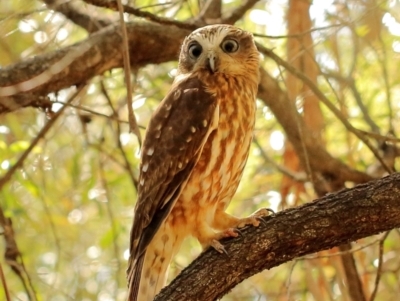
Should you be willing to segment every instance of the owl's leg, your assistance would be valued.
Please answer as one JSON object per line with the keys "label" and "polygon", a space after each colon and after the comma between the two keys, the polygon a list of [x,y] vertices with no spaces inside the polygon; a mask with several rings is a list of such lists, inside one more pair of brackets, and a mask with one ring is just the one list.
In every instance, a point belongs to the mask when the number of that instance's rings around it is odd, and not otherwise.
{"label": "owl's leg", "polygon": [[194,235],[198,240],[202,246],[203,250],[207,249],[209,247],[213,247],[217,251],[221,253],[226,253],[225,249],[219,241],[223,238],[230,237],[237,237],[238,233],[232,228],[226,229],[220,232],[215,232],[213,228],[208,225],[205,221],[200,221],[202,222],[198,223]]}
{"label": "owl's leg", "polygon": [[258,226],[262,220],[262,218],[267,216],[272,212],[268,209],[262,208],[258,210],[249,216],[244,218],[238,218],[227,213],[221,208],[217,208],[212,225],[213,228],[215,229],[224,231],[226,229],[238,228],[242,228],[248,225]]}
{"label": "owl's leg", "polygon": [[[225,249],[219,241],[223,238],[230,237],[237,237],[239,234],[237,228],[241,228],[247,225],[257,226],[261,223],[261,218],[269,215],[270,211],[267,209],[260,209],[248,217],[244,218],[238,218],[227,213],[221,208],[221,211],[217,208],[215,212],[214,218],[211,225],[207,224],[204,220],[200,221],[197,221],[194,235],[199,241],[204,249],[210,246],[217,250],[218,252],[222,253],[226,253]],[[215,232],[215,230],[220,230],[219,232]]]}

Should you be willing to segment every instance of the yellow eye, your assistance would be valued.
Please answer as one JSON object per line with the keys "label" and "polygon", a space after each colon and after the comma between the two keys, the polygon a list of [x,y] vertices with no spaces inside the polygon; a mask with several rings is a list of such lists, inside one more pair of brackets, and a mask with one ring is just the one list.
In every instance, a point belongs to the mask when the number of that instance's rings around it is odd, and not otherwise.
{"label": "yellow eye", "polygon": [[239,48],[239,45],[237,41],[232,39],[228,39],[228,40],[223,41],[221,45],[222,50],[227,53],[232,53],[236,52]]}
{"label": "yellow eye", "polygon": [[194,43],[190,45],[188,50],[189,54],[192,59],[196,59],[200,56],[202,52],[202,48],[200,44],[196,43]]}

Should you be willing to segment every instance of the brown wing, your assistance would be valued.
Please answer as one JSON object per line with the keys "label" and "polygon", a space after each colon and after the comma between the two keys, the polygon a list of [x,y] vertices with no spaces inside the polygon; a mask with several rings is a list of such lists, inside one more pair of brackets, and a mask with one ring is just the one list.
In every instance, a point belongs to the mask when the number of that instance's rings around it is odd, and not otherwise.
{"label": "brown wing", "polygon": [[144,254],[145,250],[161,224],[165,220],[187,181],[198,159],[207,137],[216,126],[218,115],[218,105],[215,97],[206,92],[201,81],[197,78],[188,78],[175,86],[163,100],[154,114],[147,129],[145,140],[142,148],[138,195],[131,235],[130,250],[130,256],[128,275],[138,259]]}

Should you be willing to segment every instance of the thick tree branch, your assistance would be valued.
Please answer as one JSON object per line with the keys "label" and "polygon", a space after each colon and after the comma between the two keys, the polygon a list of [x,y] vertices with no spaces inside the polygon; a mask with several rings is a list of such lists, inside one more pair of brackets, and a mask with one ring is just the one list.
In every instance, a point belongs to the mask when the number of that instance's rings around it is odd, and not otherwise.
{"label": "thick tree branch", "polygon": [[265,224],[261,224],[258,228],[250,227],[242,231],[243,236],[222,241],[230,257],[219,254],[214,250],[209,250],[203,253],[168,286],[156,297],[155,301],[211,301],[220,298],[245,279],[266,269],[270,269],[281,264],[302,256],[324,250],[395,228],[400,227],[400,174],[396,173],[384,178],[331,194],[312,202],[296,208],[288,209],[265,219]]}
{"label": "thick tree branch", "polygon": [[[122,40],[120,26],[110,26],[95,33],[85,40],[81,42],[57,51],[37,56],[16,64],[0,69],[0,113],[10,112],[19,107],[27,106],[26,100],[21,103],[24,94],[29,93],[33,99],[46,96],[50,93],[86,82],[93,77],[111,69],[123,66],[122,48]],[[145,22],[136,22],[127,24],[131,63],[132,68],[138,68],[151,63],[156,64],[173,60],[177,58],[181,41],[190,32],[174,27],[168,27]]]}

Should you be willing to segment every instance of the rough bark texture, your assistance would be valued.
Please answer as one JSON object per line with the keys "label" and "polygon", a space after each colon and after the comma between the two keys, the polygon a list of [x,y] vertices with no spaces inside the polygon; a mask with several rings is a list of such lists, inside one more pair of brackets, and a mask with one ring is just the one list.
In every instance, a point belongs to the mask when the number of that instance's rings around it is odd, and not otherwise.
{"label": "rough bark texture", "polygon": [[302,256],[341,245],[345,243],[395,228],[400,226],[400,174],[396,173],[390,176],[329,195],[299,207],[285,210],[265,219],[265,224],[261,224],[258,228],[250,227],[242,231],[244,236],[233,239],[222,241],[230,257],[218,253],[214,250],[209,250],[203,253],[168,286],[156,297],[155,301],[207,301],[216,300],[224,295],[240,282],[249,277],[266,269],[270,269],[281,264]]}
{"label": "rough bark texture", "polygon": [[[54,52],[48,53],[28,59],[22,62],[0,69],[0,113],[10,111],[19,107],[11,104],[12,100],[23,96],[27,93],[44,96],[50,93],[76,85],[83,84],[93,77],[111,69],[123,66],[122,51],[122,38],[119,26],[110,26],[93,34],[87,39],[81,42]],[[129,38],[131,63],[133,68],[139,68],[151,63],[156,64],[177,59],[180,45],[183,38],[190,32],[180,29],[172,30],[168,27],[146,22],[128,23],[127,28]]]}

